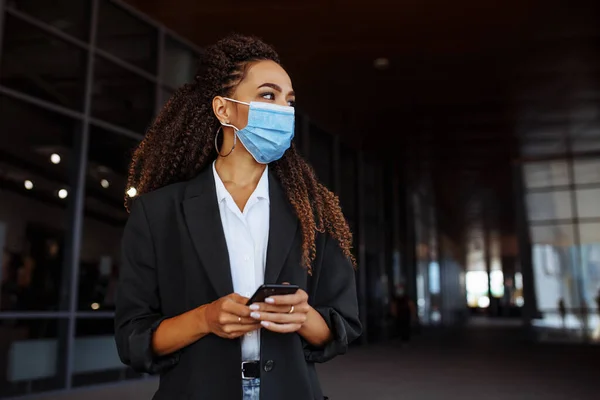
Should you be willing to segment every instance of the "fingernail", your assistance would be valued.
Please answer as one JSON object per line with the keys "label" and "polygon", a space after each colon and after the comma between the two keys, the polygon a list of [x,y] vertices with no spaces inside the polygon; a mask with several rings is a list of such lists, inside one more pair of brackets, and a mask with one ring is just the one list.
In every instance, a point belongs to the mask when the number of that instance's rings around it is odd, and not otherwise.
{"label": "fingernail", "polygon": [[260,306],[259,308],[259,305],[255,304],[253,304],[249,306],[250,310],[254,310],[255,311],[259,310]]}
{"label": "fingernail", "polygon": [[265,302],[270,304],[274,304],[275,302],[276,301],[272,298],[266,298]]}
{"label": "fingernail", "polygon": [[260,318],[260,314],[256,312],[252,312],[250,315],[251,317],[255,319],[259,319]]}
{"label": "fingernail", "polygon": [[261,321],[261,325],[265,327],[267,327],[271,324],[269,322],[265,321]]}

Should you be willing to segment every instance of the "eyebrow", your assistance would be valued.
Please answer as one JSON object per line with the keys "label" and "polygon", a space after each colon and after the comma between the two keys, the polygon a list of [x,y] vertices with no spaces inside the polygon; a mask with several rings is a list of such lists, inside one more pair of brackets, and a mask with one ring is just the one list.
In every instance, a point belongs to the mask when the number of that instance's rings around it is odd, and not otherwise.
{"label": "eyebrow", "polygon": [[[283,92],[282,88],[278,85],[273,83],[264,83],[258,87],[259,89],[263,87],[269,87],[281,93]],[[288,95],[293,96],[295,96],[295,92],[294,91],[290,91],[288,94]]]}

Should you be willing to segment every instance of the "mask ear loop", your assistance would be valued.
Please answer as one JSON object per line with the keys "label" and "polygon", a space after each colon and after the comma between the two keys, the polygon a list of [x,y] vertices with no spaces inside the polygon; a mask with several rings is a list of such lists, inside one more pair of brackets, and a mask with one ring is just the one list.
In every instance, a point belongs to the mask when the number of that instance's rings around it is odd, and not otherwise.
{"label": "mask ear loop", "polygon": [[247,105],[245,106],[250,106],[250,103],[241,101],[226,97],[223,98],[226,100],[240,104]]}
{"label": "mask ear loop", "polygon": [[[221,123],[221,126],[218,127],[215,137],[215,149],[218,155],[222,157],[226,157],[230,155],[234,150],[236,146],[237,142],[237,133],[238,129],[234,126],[226,123]],[[233,145],[231,149],[227,154],[223,155],[220,153],[218,145],[218,140],[219,132],[223,130],[222,129],[223,125],[224,126],[230,127],[234,129],[234,141]]]}

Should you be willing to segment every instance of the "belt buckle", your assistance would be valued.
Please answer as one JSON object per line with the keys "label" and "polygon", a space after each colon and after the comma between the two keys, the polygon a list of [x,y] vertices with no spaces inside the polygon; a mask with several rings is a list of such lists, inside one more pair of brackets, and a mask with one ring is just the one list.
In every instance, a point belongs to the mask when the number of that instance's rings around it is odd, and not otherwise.
{"label": "belt buckle", "polygon": [[242,379],[247,380],[251,380],[257,378],[255,377],[247,377],[245,373],[246,373],[246,365],[252,365],[258,363],[255,361],[245,361],[241,363],[241,371]]}

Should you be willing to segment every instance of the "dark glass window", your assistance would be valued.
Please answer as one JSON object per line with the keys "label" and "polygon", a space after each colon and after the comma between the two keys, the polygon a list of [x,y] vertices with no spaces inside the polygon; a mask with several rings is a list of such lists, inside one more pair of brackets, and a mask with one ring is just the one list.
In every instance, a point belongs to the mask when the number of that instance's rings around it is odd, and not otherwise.
{"label": "dark glass window", "polygon": [[3,52],[0,57],[0,84],[61,106],[77,110],[83,110],[84,103],[86,52],[79,48],[47,33],[40,29],[9,14],[6,14]]}
{"label": "dark glass window", "polygon": [[0,244],[9,255],[9,260],[3,261],[1,309],[5,311],[49,311],[68,308],[68,298],[60,298],[61,285],[65,276],[63,258],[67,236],[67,207],[73,196],[70,181],[70,172],[76,159],[73,149],[73,136],[80,133],[80,125],[75,121],[4,96],[0,96],[0,225],[4,231],[4,242]]}
{"label": "dark glass window", "polygon": [[92,116],[139,133],[144,133],[149,125],[154,114],[156,85],[142,77],[98,56],[95,61],[95,75],[93,87]]}
{"label": "dark glass window", "polygon": [[97,37],[97,47],[119,58],[152,74],[156,74],[157,58],[157,29],[115,4],[106,0],[100,0]]}
{"label": "dark glass window", "polygon": [[[132,138],[91,125],[90,130],[90,142],[86,175],[85,210],[80,258],[78,307],[80,311],[104,313],[114,311],[116,290],[120,261],[120,245],[123,229],[128,216],[124,206],[124,197],[126,190],[128,167],[133,151],[139,142],[138,138]],[[76,360],[73,375],[73,386],[91,385],[141,376],[124,366],[119,359],[114,342],[114,323],[111,317],[77,319],[75,345]]]}
{"label": "dark glass window", "polygon": [[128,167],[133,151],[138,144],[137,140],[92,126],[90,132],[90,141],[85,198],[85,214],[80,258],[79,289],[78,301],[80,311],[114,311],[115,290],[120,260],[120,243],[123,229],[128,216],[124,206]]}
{"label": "dark glass window", "polygon": [[385,307],[387,292],[387,284],[388,278],[384,266],[383,244],[385,240],[384,227],[381,223],[381,216],[384,206],[382,194],[383,188],[383,180],[381,164],[373,160],[366,160],[364,164],[364,231],[365,257],[366,265],[360,267],[366,268],[367,287],[368,297],[367,302],[369,327],[368,339],[372,341],[380,340],[385,334],[384,318],[386,311]]}
{"label": "dark glass window", "polygon": [[[174,93],[174,91],[170,89],[164,87],[160,89],[160,105],[161,109],[165,106],[168,101]],[[160,112],[160,109],[157,111]]]}
{"label": "dark glass window", "polygon": [[[60,377],[61,366],[64,361],[64,355],[59,352],[60,347],[59,321],[52,319],[13,319],[0,320],[0,336],[2,343],[0,350],[0,398],[18,396],[50,390],[55,390],[63,388],[63,381]],[[61,341],[65,343],[64,336]]]}
{"label": "dark glass window", "polygon": [[51,1],[45,0],[15,0],[8,2],[8,6],[27,14],[47,24],[56,29],[82,40],[88,41],[89,31],[90,1],[72,0],[55,0]]}
{"label": "dark glass window", "polygon": [[127,367],[120,361],[114,339],[114,322],[112,318],[79,318],[76,323],[76,335],[74,343],[75,350],[74,355],[73,386],[77,387],[81,386],[94,385],[121,380],[141,377],[141,374],[136,373],[131,369]]}
{"label": "dark glass window", "polygon": [[196,70],[196,56],[192,50],[175,39],[167,35],[165,42],[164,56],[162,62],[163,84],[175,89],[186,83],[192,82],[194,78]]}
{"label": "dark glass window", "polygon": [[587,152],[600,150],[600,123],[588,122],[584,128],[577,131],[572,134],[572,151],[576,153],[579,152]]}

